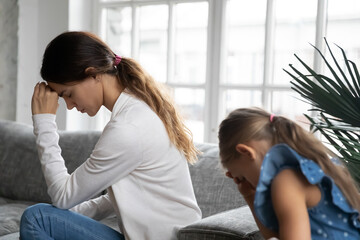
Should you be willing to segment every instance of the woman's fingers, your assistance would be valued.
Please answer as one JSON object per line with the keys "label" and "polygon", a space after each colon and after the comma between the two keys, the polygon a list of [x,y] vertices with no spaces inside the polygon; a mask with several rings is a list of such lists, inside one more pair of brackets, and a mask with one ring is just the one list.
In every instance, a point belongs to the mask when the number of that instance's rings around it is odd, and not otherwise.
{"label": "woman's fingers", "polygon": [[59,104],[58,103],[59,95],[49,87],[44,83],[39,83],[35,86],[32,101],[32,114],[41,114],[45,113],[56,114],[57,109]]}
{"label": "woman's fingers", "polygon": [[45,93],[46,84],[42,82],[40,83],[38,83],[39,89],[39,94],[38,92],[39,96],[39,97],[43,97]]}

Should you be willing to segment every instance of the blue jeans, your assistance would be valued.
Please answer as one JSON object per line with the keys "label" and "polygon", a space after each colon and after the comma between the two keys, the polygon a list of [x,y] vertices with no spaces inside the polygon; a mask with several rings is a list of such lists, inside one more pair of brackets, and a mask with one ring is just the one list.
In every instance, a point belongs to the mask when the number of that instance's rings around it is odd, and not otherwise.
{"label": "blue jeans", "polygon": [[94,240],[123,240],[125,239],[123,235],[111,228],[101,223],[90,218],[68,210],[59,209],[51,205],[41,203],[28,207],[22,215],[20,226],[20,240],[42,240],[46,239],[65,240],[75,240],[79,239]]}

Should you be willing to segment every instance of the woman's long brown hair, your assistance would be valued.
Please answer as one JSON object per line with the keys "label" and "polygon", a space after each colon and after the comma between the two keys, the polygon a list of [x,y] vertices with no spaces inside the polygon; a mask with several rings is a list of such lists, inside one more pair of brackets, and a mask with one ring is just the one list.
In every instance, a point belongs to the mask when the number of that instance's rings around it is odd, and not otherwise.
{"label": "woman's long brown hair", "polygon": [[[45,51],[41,71],[41,75],[44,80],[51,82],[63,84],[76,81],[81,81],[90,76],[94,76],[97,74],[111,74],[117,76],[120,84],[131,94],[145,102],[157,114],[164,124],[170,140],[184,155],[189,163],[195,163],[198,151],[195,147],[192,140],[192,134],[189,129],[185,126],[184,122],[177,110],[173,101],[163,85],[154,81],[152,77],[133,59],[123,57],[118,65],[114,67],[115,55],[107,45],[95,35],[87,32],[65,32],[58,36],[49,43]],[[91,66],[92,72],[84,71]]]}
{"label": "woman's long brown hair", "polygon": [[270,114],[263,110],[258,108],[244,108],[235,110],[221,123],[219,131],[219,141],[220,155],[222,164],[226,166],[226,163],[238,155],[235,146],[240,143],[245,143],[251,140],[267,140],[273,144],[285,143],[301,155],[316,162],[326,174],[332,178],[345,196],[351,206],[360,212],[360,196],[355,183],[346,167],[334,164],[330,158],[334,154],[324,145],[310,132],[305,131],[303,128],[294,122],[284,117],[276,116],[270,122]]}

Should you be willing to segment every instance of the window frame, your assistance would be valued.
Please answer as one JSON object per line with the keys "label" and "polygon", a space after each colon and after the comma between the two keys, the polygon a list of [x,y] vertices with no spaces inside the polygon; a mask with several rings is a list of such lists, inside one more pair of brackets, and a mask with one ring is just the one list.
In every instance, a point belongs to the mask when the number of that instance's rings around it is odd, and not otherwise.
{"label": "window frame", "polygon": [[[257,90],[261,91],[261,102],[264,109],[271,111],[271,101],[267,101],[272,91],[289,91],[292,87],[278,84],[271,84],[271,79],[273,76],[275,20],[275,0],[267,0],[265,27],[263,79],[262,84],[237,84],[221,83],[220,81],[224,76],[225,43],[226,34],[225,36],[226,22],[225,17],[227,0],[139,0],[117,1],[102,2],[101,0],[94,0],[94,32],[98,34],[102,37],[105,36],[101,25],[102,19],[101,20],[102,9],[109,7],[132,6],[132,22],[133,24],[131,36],[131,57],[135,59],[139,58],[138,45],[138,11],[137,7],[141,6],[166,4],[169,8],[168,23],[167,63],[166,84],[172,88],[202,89],[205,91],[204,108],[204,131],[203,142],[217,142],[217,136],[220,112],[221,108],[220,103],[221,92],[229,89],[233,90],[237,89],[244,90]],[[175,83],[171,81],[173,76],[174,48],[174,5],[178,3],[190,3],[192,2],[208,2],[209,9],[208,14],[207,39],[206,70],[205,83],[201,84],[191,84]],[[315,37],[315,45],[318,49],[323,50],[325,46],[322,36],[326,36],[327,10],[328,0],[318,0],[317,9]],[[313,66],[316,71],[322,71],[323,67],[321,58],[318,54],[314,54],[314,59]]]}

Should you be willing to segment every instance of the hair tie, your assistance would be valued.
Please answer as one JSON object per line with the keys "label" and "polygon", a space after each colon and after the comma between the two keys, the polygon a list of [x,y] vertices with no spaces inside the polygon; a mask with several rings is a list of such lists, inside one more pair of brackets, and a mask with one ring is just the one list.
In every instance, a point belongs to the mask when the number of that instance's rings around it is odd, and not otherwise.
{"label": "hair tie", "polygon": [[270,121],[272,124],[273,120],[273,119],[275,115],[273,114],[271,114],[270,117]]}
{"label": "hair tie", "polygon": [[115,54],[115,57],[114,66],[116,66],[120,63],[122,58],[119,56]]}

